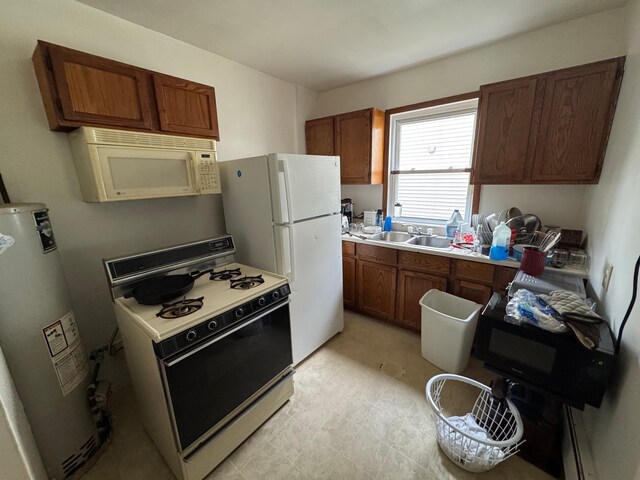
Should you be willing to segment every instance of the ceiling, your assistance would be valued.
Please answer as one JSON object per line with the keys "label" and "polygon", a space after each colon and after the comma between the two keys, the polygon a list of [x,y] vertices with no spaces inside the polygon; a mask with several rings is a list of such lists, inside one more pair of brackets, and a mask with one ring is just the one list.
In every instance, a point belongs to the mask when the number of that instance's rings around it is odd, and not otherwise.
{"label": "ceiling", "polygon": [[281,79],[321,91],[401,70],[528,31],[621,6],[625,0],[258,0],[78,0],[83,3],[217,54]]}

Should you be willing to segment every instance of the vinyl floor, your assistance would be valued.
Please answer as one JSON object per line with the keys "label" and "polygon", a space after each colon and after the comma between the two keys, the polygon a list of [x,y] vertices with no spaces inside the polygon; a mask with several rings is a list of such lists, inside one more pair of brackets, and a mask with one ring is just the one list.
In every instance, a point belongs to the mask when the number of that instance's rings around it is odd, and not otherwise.
{"label": "vinyl floor", "polygon": [[[208,476],[207,480],[294,480],[298,479],[391,480],[417,479],[432,480],[468,479],[489,480],[548,480],[553,478],[515,455],[488,472],[475,474],[456,467],[437,446],[435,429],[425,397],[425,386],[428,379],[442,371],[422,358],[420,352],[420,335],[350,311],[345,311],[345,329],[296,368],[294,397]],[[128,388],[114,394],[114,431],[112,440],[92,469],[82,478],[89,480],[174,479],[172,474],[140,423],[132,390]],[[443,392],[443,402],[453,414],[462,414],[469,410],[478,392],[466,387]],[[473,358],[463,375],[488,383],[493,376]]]}

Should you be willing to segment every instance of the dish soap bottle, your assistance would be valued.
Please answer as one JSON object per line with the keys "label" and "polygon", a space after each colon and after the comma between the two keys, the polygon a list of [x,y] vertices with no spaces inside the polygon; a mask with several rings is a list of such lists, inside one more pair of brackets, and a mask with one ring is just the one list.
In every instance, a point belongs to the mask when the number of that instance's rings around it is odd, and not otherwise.
{"label": "dish soap bottle", "polygon": [[505,222],[501,222],[493,231],[493,238],[490,250],[489,258],[492,260],[504,260],[508,258],[510,245],[511,229],[506,226]]}
{"label": "dish soap bottle", "polygon": [[463,218],[458,209],[455,209],[450,218],[446,224],[446,237],[450,238],[454,238],[459,225],[463,222]]}

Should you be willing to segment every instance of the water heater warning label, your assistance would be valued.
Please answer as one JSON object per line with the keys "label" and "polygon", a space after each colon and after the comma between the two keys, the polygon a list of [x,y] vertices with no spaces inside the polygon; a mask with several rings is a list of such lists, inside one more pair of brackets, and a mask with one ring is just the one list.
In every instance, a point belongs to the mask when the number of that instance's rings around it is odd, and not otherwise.
{"label": "water heater warning label", "polygon": [[42,329],[42,330],[63,395],[66,395],[79,385],[88,373],[88,366],[82,345],[81,340],[74,316],[73,311],[69,311],[64,317]]}

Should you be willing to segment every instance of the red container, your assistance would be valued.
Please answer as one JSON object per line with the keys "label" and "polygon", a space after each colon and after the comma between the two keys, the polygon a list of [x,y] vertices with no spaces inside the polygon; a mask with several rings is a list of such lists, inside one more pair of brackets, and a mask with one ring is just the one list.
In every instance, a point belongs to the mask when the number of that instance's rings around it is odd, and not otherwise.
{"label": "red container", "polygon": [[521,262],[520,269],[525,273],[532,276],[537,276],[543,273],[547,256],[547,252],[543,252],[534,247],[524,247]]}

